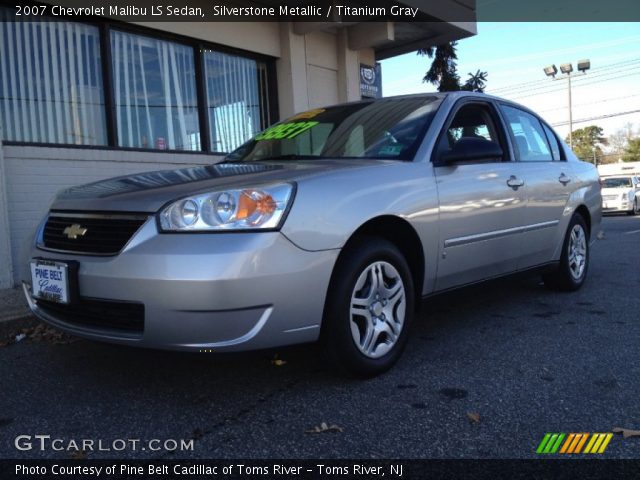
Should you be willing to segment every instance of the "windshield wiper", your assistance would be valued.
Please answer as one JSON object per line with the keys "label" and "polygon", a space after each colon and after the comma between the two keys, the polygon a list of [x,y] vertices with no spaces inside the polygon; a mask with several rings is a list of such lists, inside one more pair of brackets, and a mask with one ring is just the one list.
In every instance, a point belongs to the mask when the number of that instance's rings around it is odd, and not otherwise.
{"label": "windshield wiper", "polygon": [[313,155],[287,154],[277,155],[265,157],[255,158],[249,158],[227,159],[218,163],[246,163],[264,161],[293,160],[301,160],[322,159],[328,157]]}
{"label": "windshield wiper", "polygon": [[281,155],[277,155],[266,157],[256,158],[258,159],[246,160],[249,161],[267,161],[288,160],[300,160],[319,159],[326,158],[326,157],[315,155],[286,154]]}

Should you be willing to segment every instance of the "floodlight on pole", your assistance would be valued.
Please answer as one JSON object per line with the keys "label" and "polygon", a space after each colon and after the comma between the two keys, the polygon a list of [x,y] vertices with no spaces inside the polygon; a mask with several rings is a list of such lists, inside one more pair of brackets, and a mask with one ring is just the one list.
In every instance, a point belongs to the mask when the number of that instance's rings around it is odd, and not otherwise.
{"label": "floodlight on pole", "polygon": [[560,64],[560,69],[563,74],[569,74],[573,72],[573,67],[571,63]]}
{"label": "floodlight on pole", "polygon": [[588,71],[590,68],[590,61],[587,59],[582,60],[578,61],[577,67],[579,71],[585,73],[587,69]]}
{"label": "floodlight on pole", "polygon": [[[553,80],[558,80],[567,79],[568,83],[568,98],[569,120],[569,143],[571,148],[573,147],[572,138],[573,125],[572,116],[572,101],[571,80],[573,69],[572,63],[565,63],[560,65],[560,71],[567,76],[557,78],[555,77],[558,71],[554,63],[553,64],[543,69],[545,74],[550,77],[553,77]],[[577,68],[581,73],[578,75],[584,75],[590,68],[590,60],[584,59],[578,61]]]}

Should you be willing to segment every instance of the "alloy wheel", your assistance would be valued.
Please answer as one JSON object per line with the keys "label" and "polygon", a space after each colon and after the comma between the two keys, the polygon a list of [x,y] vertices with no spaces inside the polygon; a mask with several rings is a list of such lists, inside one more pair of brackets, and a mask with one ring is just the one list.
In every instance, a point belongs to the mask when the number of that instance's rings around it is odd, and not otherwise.
{"label": "alloy wheel", "polygon": [[586,266],[587,244],[586,236],[584,230],[581,225],[577,224],[572,228],[568,248],[568,260],[569,270],[574,280],[580,280],[584,272]]}
{"label": "alloy wheel", "polygon": [[361,353],[370,358],[380,358],[390,351],[396,343],[404,326],[406,310],[406,295],[404,283],[397,269],[390,263],[383,261],[376,261],[365,268],[358,278],[352,293],[350,305],[350,325],[353,341]]}

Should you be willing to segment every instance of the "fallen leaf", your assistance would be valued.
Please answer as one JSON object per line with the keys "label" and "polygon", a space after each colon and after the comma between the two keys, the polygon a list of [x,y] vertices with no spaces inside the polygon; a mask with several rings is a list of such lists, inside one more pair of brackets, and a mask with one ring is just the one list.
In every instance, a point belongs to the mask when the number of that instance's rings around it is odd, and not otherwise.
{"label": "fallen leaf", "polygon": [[77,460],[86,459],[87,457],[87,453],[83,450],[79,451],[75,451],[70,454],[70,458]]}
{"label": "fallen leaf", "polygon": [[605,232],[601,230],[601,231],[598,232],[597,237],[598,240],[601,240],[605,238]]}
{"label": "fallen leaf", "polygon": [[271,364],[277,366],[282,366],[286,364],[287,362],[284,360],[278,358],[278,354],[275,354],[272,360],[271,359]]}
{"label": "fallen leaf", "polygon": [[621,433],[623,436],[623,438],[635,437],[638,436],[640,437],[640,430],[634,430],[617,427],[613,428],[612,432],[615,433]]}
{"label": "fallen leaf", "polygon": [[40,324],[35,327],[23,329],[23,334],[28,336],[29,340],[40,342],[45,342],[57,345],[73,343],[80,340],[77,338],[66,334],[60,331],[43,324]]}
{"label": "fallen leaf", "polygon": [[480,414],[476,412],[467,412],[467,416],[472,423],[480,423]]}
{"label": "fallen leaf", "polygon": [[21,341],[25,339],[28,336],[24,333],[23,333],[16,335],[15,340],[16,343]]}
{"label": "fallen leaf", "polygon": [[310,433],[314,434],[318,433],[335,432],[343,432],[344,430],[345,429],[337,425],[333,424],[329,426],[326,422],[322,422],[319,426],[315,426],[312,430],[308,430],[304,433]]}

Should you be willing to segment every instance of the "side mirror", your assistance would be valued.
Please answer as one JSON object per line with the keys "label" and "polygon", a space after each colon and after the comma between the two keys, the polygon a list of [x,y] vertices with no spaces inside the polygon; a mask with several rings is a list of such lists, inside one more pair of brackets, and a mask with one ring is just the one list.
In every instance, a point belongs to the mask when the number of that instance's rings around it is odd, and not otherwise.
{"label": "side mirror", "polygon": [[504,153],[500,145],[495,142],[481,138],[469,137],[463,137],[456,142],[451,150],[441,155],[440,165],[462,161],[477,160],[487,160],[491,159],[502,158]]}

